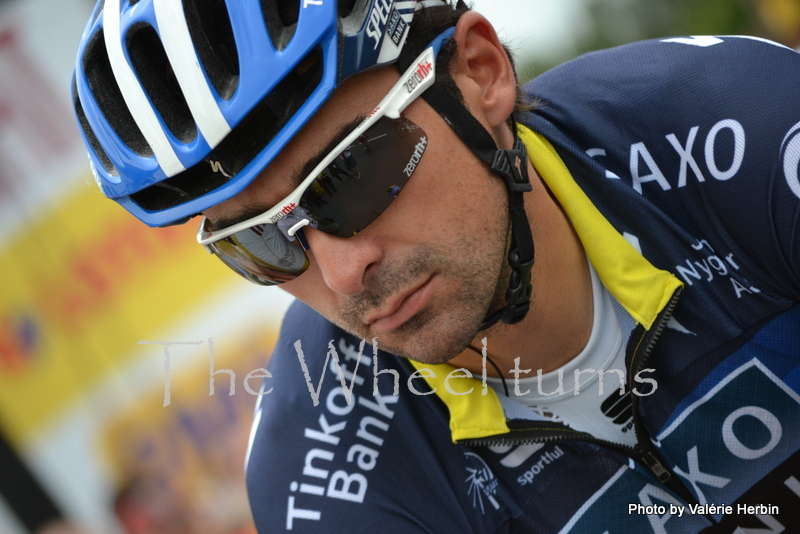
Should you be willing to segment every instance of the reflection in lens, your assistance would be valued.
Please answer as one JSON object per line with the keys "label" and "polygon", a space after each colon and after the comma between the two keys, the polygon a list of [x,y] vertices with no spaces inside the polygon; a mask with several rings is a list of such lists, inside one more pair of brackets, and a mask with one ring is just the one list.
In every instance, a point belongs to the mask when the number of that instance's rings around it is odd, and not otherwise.
{"label": "reflection in lens", "polygon": [[247,279],[263,285],[271,285],[293,279],[308,268],[308,258],[299,244],[288,241],[275,224],[263,224],[246,229],[213,244],[212,248],[223,261]]}
{"label": "reflection in lens", "polygon": [[393,119],[383,117],[346,149],[324,170],[304,193],[299,204],[307,210],[319,224],[319,229],[327,233],[341,237],[353,236],[371,223],[384,212],[400,192],[416,169],[427,146],[426,133],[417,125],[405,118]]}
{"label": "reflection in lens", "polygon": [[301,247],[288,241],[284,235],[279,231],[276,225],[270,224],[255,226],[240,232],[230,238],[234,241],[238,241],[238,245],[262,263],[291,272],[302,269],[305,263],[305,255]]}

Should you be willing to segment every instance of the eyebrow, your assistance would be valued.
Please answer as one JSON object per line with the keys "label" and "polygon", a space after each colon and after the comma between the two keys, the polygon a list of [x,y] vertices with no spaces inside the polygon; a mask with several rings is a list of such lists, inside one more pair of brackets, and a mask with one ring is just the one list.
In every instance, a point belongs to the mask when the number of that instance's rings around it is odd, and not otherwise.
{"label": "eyebrow", "polygon": [[[298,172],[291,178],[295,189],[327,155],[366,119],[367,115],[359,115],[353,120],[340,127],[327,145],[308,160]],[[229,217],[224,217],[210,223],[210,231],[217,231],[248,220],[264,213],[275,206],[266,207],[251,204],[245,206]]]}
{"label": "eyebrow", "polygon": [[210,231],[215,232],[232,226],[255,217],[267,211],[261,207],[252,205],[241,208],[233,216],[221,218],[215,221],[210,221]]}

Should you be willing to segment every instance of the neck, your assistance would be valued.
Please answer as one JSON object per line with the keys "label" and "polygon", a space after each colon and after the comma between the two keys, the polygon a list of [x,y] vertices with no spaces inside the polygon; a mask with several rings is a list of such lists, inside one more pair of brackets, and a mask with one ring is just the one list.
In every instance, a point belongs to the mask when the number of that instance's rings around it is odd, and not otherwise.
{"label": "neck", "polygon": [[[591,280],[584,250],[566,215],[547,190],[531,165],[529,171],[534,188],[525,198],[525,205],[537,252],[532,273],[533,292],[530,309],[524,320],[515,325],[498,324],[477,335],[471,345],[481,351],[483,337],[487,338],[487,351],[505,377],[514,377],[511,371],[515,369],[515,358],[520,358],[518,369],[532,369],[519,377],[534,376],[539,369],[544,373],[557,369],[579,354],[588,342],[593,322],[593,305]],[[481,356],[468,348],[448,362],[452,365],[468,369],[474,373],[480,373],[482,368]],[[491,366],[486,372],[491,376],[498,376]]]}

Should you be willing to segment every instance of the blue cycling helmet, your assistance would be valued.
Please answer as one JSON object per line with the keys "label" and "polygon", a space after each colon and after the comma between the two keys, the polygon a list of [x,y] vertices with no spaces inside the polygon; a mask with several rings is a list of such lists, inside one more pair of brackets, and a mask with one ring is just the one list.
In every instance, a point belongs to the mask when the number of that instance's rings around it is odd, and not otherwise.
{"label": "blue cycling helmet", "polygon": [[396,61],[402,50],[418,1],[383,0],[100,0],[82,35],[72,87],[73,101],[95,178],[102,191],[149,226],[162,226],[182,221],[239,193],[260,173],[349,75]]}

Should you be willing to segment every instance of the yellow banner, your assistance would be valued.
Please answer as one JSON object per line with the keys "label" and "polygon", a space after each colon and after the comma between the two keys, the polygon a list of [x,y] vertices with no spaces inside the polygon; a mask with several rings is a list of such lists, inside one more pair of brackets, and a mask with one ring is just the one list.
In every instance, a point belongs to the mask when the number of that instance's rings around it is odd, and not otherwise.
{"label": "yellow banner", "polygon": [[[233,534],[255,534],[250,513],[242,474],[254,407],[258,397],[252,394],[260,389],[262,372],[255,370],[266,368],[277,334],[272,328],[264,332],[263,325],[252,325],[248,331],[237,332],[226,340],[213,344],[214,368],[221,371],[215,376],[214,395],[209,395],[209,340],[191,348],[191,365],[172,380],[170,405],[163,406],[164,390],[161,384],[143,392],[132,405],[112,418],[101,432],[103,464],[109,466],[116,488],[112,497],[115,513],[126,527],[134,519],[154,525],[165,523],[188,525],[179,530]],[[153,351],[163,352],[162,346],[150,345]],[[228,370],[235,375],[233,391]],[[270,402],[268,394],[262,402]]]}
{"label": "yellow banner", "polygon": [[0,424],[15,442],[23,441],[77,398],[87,388],[110,371],[125,363],[126,357],[134,353],[140,340],[152,338],[224,283],[235,281],[235,276],[194,241],[195,224],[159,229],[148,228],[114,203],[104,198],[87,177],[80,181],[86,184],[18,235],[0,245],[0,398]]}

